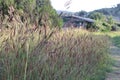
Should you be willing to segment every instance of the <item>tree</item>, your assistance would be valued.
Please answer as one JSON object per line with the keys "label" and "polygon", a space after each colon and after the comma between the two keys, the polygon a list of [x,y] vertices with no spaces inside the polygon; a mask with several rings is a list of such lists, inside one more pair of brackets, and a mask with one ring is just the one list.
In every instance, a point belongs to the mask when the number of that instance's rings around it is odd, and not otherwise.
{"label": "tree", "polygon": [[12,6],[16,9],[15,10],[17,13],[18,14],[20,15],[23,22],[24,22],[24,19],[28,18],[30,21],[30,23],[37,23],[39,25],[48,24],[50,26],[54,26],[53,24],[55,20],[56,22],[56,26],[60,25],[58,26],[60,26],[61,23],[59,23],[60,18],[58,16],[56,12],[51,5],[51,4],[50,0],[0,0],[0,9],[3,15],[4,17],[4,15],[8,15],[8,11],[10,6]]}
{"label": "tree", "polygon": [[77,15],[82,17],[86,17],[88,13],[87,12],[82,10],[83,11],[78,12]]}
{"label": "tree", "polygon": [[101,13],[97,12],[93,12],[89,14],[88,17],[95,20],[105,20],[106,18],[106,16]]}
{"label": "tree", "polygon": [[93,19],[96,20],[94,24],[91,26],[88,27],[91,28],[92,28],[96,30],[103,31],[111,31],[113,24],[114,26],[114,22],[112,18],[113,17],[107,17],[101,13],[97,12],[94,12],[90,14],[89,15],[88,17]]}
{"label": "tree", "polygon": [[107,21],[109,25],[110,23],[111,30],[116,30],[117,26],[115,23],[115,19],[114,21],[112,16],[108,16],[108,17]]}

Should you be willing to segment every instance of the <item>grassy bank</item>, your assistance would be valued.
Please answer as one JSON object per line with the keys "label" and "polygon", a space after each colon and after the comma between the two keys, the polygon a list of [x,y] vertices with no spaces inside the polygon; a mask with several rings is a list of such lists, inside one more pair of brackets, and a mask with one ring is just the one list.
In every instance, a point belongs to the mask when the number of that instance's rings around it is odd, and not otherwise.
{"label": "grassy bank", "polygon": [[118,47],[120,48],[120,32],[119,31],[117,32],[112,32],[108,34],[112,39],[113,44]]}
{"label": "grassy bank", "polygon": [[107,32],[103,33],[99,32],[94,34],[102,35],[106,35],[110,37],[112,41],[112,44],[118,47],[120,47],[120,31],[117,31],[113,32]]}
{"label": "grassy bank", "polygon": [[48,29],[46,33],[44,28],[41,28],[33,29],[33,26],[28,24],[15,24],[13,23],[11,28],[6,28],[1,30],[0,35],[0,45],[1,43],[0,50],[0,80],[99,80],[104,79],[104,76],[106,71],[108,67],[109,59],[108,53],[109,45],[109,41],[107,36],[99,35],[95,35],[86,31],[78,30],[69,30],[57,31],[53,33],[53,31],[49,30]]}

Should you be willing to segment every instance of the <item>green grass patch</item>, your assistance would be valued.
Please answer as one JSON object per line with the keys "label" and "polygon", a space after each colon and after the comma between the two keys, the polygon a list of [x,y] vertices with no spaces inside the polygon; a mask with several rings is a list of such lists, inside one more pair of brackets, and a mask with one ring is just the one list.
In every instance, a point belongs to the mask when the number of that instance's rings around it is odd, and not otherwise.
{"label": "green grass patch", "polygon": [[106,35],[110,37],[113,45],[118,46],[116,47],[120,47],[120,31],[115,31],[117,32],[106,32],[102,33],[104,32],[98,32],[94,34],[101,35]]}
{"label": "green grass patch", "polygon": [[120,49],[120,36],[116,36],[112,38],[112,40],[115,46],[119,47]]}
{"label": "green grass patch", "polygon": [[110,32],[106,34],[109,35],[112,39],[112,41],[113,45],[114,45],[120,48],[120,32],[119,31],[117,32]]}

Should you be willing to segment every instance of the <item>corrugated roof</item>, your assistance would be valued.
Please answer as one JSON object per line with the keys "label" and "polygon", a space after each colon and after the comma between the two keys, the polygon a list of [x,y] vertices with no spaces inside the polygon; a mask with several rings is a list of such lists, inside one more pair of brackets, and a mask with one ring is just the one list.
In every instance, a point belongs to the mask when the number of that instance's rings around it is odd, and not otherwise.
{"label": "corrugated roof", "polygon": [[89,18],[79,17],[81,16],[77,16],[71,15],[73,16],[63,16],[66,18],[75,18],[89,22],[94,23],[96,21],[94,20]]}

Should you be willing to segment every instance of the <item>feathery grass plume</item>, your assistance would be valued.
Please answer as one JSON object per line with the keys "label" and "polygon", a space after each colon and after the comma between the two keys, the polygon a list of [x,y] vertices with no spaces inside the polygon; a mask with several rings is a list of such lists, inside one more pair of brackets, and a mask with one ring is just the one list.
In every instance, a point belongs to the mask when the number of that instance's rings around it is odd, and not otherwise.
{"label": "feathery grass plume", "polygon": [[[0,45],[1,43],[0,50],[0,80],[98,80],[102,78],[98,79],[98,75],[103,74],[104,75],[108,62],[108,55],[109,41],[107,37],[103,35],[97,35],[90,33],[90,32],[77,29],[73,29],[63,30],[59,31],[54,29],[53,30],[49,29],[50,28],[46,26],[44,27],[37,27],[35,30],[34,27],[35,25],[30,23],[27,19],[23,24],[23,22],[19,20],[19,15],[15,15],[13,16],[17,18],[12,22],[5,22],[5,25],[2,26],[3,28],[0,33]],[[7,28],[5,27],[7,24]]]}

